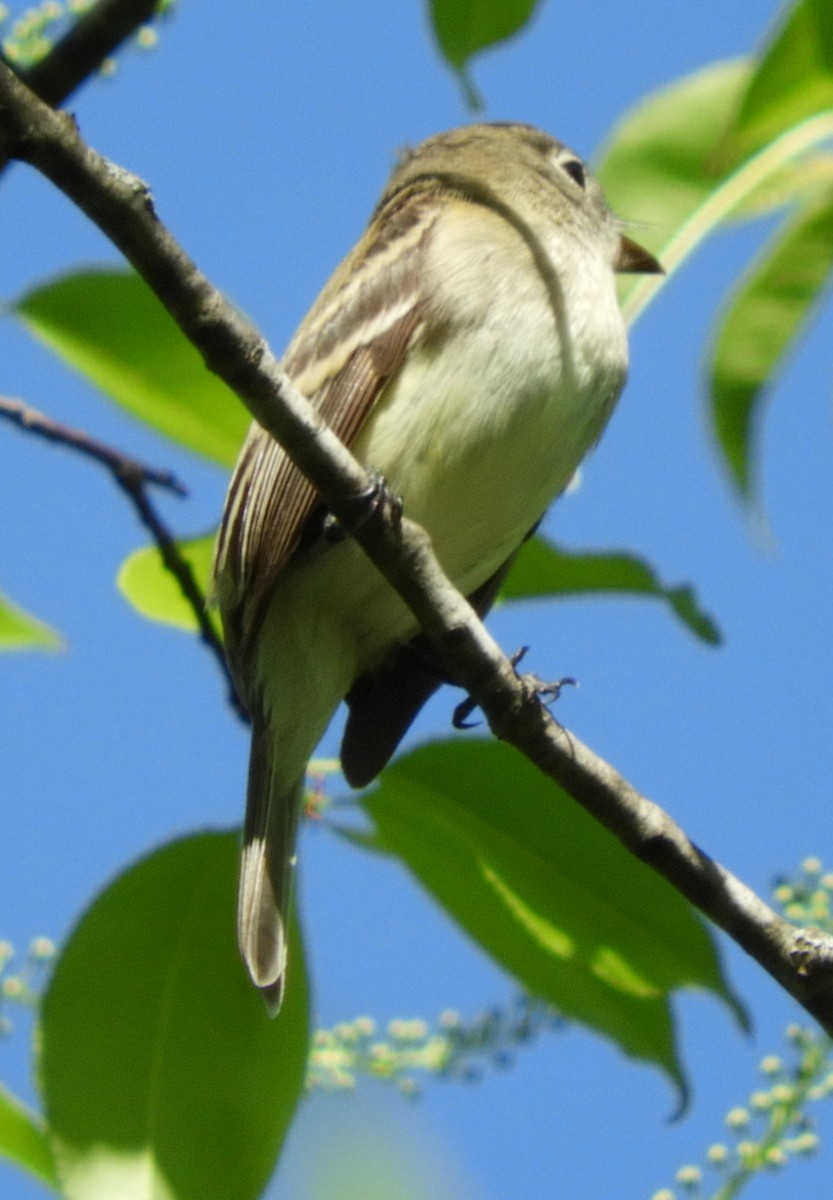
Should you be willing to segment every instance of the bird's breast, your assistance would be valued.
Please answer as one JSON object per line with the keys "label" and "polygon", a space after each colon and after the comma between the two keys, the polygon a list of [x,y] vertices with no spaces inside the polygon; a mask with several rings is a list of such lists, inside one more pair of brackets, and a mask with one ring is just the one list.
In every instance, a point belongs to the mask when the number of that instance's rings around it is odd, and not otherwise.
{"label": "bird's breast", "polygon": [[[426,307],[423,333],[387,385],[352,448],[361,462],[380,471],[403,500],[406,514],[428,530],[440,562],[458,588],[470,594],[503,564],[569,481],[581,460],[599,438],[626,377],[627,346],[610,264],[591,254],[577,263],[570,257],[561,272],[555,264],[555,292],[531,269],[528,250],[520,239],[493,240],[487,211],[487,226],[463,227],[464,254],[457,239],[446,246],[442,222],[427,255],[423,291],[433,299]],[[265,655],[276,660],[296,646],[320,645],[334,675],[332,695],[341,695],[353,677],[379,660],[394,642],[414,634],[415,618],[351,540],[328,546],[320,543],[284,574],[275,595],[270,626],[277,642]]]}
{"label": "bird's breast", "polygon": [[384,393],[353,449],[361,460],[381,471],[403,498],[407,514],[428,529],[441,562],[455,583],[466,592],[479,585],[505,560],[565,486],[602,431],[625,380],[627,364],[626,334],[616,298],[612,267],[599,255],[569,256],[562,271],[554,254],[551,280],[542,279],[520,237],[490,238],[489,224],[500,220],[487,210],[462,229],[437,230],[427,256],[425,291],[432,299],[426,331]]}

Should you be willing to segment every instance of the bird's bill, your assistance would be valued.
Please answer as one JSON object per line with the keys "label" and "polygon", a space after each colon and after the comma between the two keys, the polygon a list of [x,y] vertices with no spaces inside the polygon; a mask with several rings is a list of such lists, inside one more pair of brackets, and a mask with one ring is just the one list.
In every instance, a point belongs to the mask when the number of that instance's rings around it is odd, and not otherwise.
{"label": "bird's bill", "polygon": [[620,239],[619,251],[614,264],[614,270],[619,273],[652,274],[664,274],[664,269],[656,258],[649,252],[633,240],[623,235]]}

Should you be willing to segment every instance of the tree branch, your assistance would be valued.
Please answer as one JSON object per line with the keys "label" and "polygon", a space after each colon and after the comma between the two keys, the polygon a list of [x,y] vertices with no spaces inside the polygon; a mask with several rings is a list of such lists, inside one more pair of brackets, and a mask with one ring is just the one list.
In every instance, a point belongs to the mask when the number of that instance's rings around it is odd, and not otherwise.
{"label": "tree branch", "polygon": [[[151,20],[159,5],[159,0],[99,0],[96,4],[84,13],[41,61],[20,74],[27,86],[45,102],[54,105],[62,103],[120,47],[142,25]],[[6,168],[10,157],[0,145],[0,173]]]}
{"label": "tree branch", "polygon": [[330,509],[409,605],[450,666],[453,675],[483,709],[496,736],[513,744],[606,826],[634,854],[656,870],[760,963],[829,1033],[833,1034],[833,938],[791,926],[736,878],[698,849],[664,811],[640,794],[611,767],[553,720],[528,682],[519,677],[467,603],[442,574],[425,533],[406,518],[398,525],[366,501],[373,495],[373,482],[288,380],[261,335],[212,286],[157,219],[147,187],[84,144],[72,120],[42,105],[11,72],[0,69],[0,137],[6,137],[10,153],[38,169],[94,220],[149,284],[215,373],[234,390],[258,421],[283,444],[295,463],[312,479]]}
{"label": "tree branch", "polygon": [[23,401],[0,395],[0,416],[22,429],[32,433],[51,443],[65,446],[75,450],[108,468],[115,476],[127,479],[137,479],[141,484],[150,483],[161,487],[182,498],[188,495],[186,487],[170,472],[151,468],[78,430],[65,425],[48,417]]}
{"label": "tree branch", "polygon": [[206,600],[187,561],[180,551],[175,539],[149,499],[147,484],[162,487],[180,497],[187,497],[187,490],[171,472],[151,468],[78,430],[47,417],[22,401],[0,396],[0,417],[49,442],[65,446],[100,464],[109,470],[116,483],[127,496],[144,526],[151,534],[166,568],[176,580],[185,599],[195,616],[201,639],[217,661],[227,685],[230,702],[241,717],[246,719],[229,672],[222,643],[208,614]]}
{"label": "tree branch", "polygon": [[101,0],[85,12],[40,62],[20,74],[26,85],[48,104],[57,105],[63,102],[91,75],[130,37],[143,25],[152,19],[159,5],[159,0]]}

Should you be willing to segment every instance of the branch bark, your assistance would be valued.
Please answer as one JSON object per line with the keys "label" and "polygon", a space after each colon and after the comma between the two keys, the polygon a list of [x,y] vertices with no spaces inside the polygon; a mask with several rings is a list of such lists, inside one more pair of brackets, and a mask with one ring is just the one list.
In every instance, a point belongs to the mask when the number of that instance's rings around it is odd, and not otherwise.
{"label": "branch bark", "polygon": [[743,948],[833,1036],[833,939],[811,930],[795,929],[739,880],[694,845],[672,819],[551,717],[529,682],[518,675],[463,598],[442,574],[425,532],[404,518],[399,526],[373,504],[374,482],[291,384],[259,332],[239,315],[199,270],[157,218],[147,186],[85,145],[72,119],[45,106],[8,70],[0,67],[0,134],[10,155],[33,165],[96,223],[147,282],[213,371],[239,396],[259,422],[282,443],[298,466],[310,477],[341,524],[354,535],[376,566],[402,595],[447,662],[454,677],[484,710],[494,735],[514,745],[616,835],[631,852],[658,872]]}

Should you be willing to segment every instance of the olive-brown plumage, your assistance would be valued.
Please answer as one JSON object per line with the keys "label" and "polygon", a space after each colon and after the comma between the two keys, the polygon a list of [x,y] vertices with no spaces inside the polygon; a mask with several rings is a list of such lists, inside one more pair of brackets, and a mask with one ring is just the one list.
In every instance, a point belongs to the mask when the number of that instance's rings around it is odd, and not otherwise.
{"label": "olive-brown plumage", "polygon": [[[564,145],[528,125],[471,125],[427,140],[405,157],[394,172],[360,241],[328,282],[288,347],[283,363],[291,378],[361,461],[380,471],[404,501],[406,514],[426,527],[445,571],[485,614],[517,549],[600,436],[626,378],[628,344],[614,289],[616,271],[658,271],[656,260],[622,234],[585,164]],[[252,425],[229,488],[215,555],[215,583],[233,676],[253,723],[239,908],[239,944],[250,973],[273,1012],[280,1006],[286,970],[286,928],[306,765],[339,702],[346,698],[350,709],[342,749],[342,767],[350,784],[365,785],[384,767],[418,710],[442,679],[408,609],[351,540],[327,541],[316,491],[266,432]]]}

